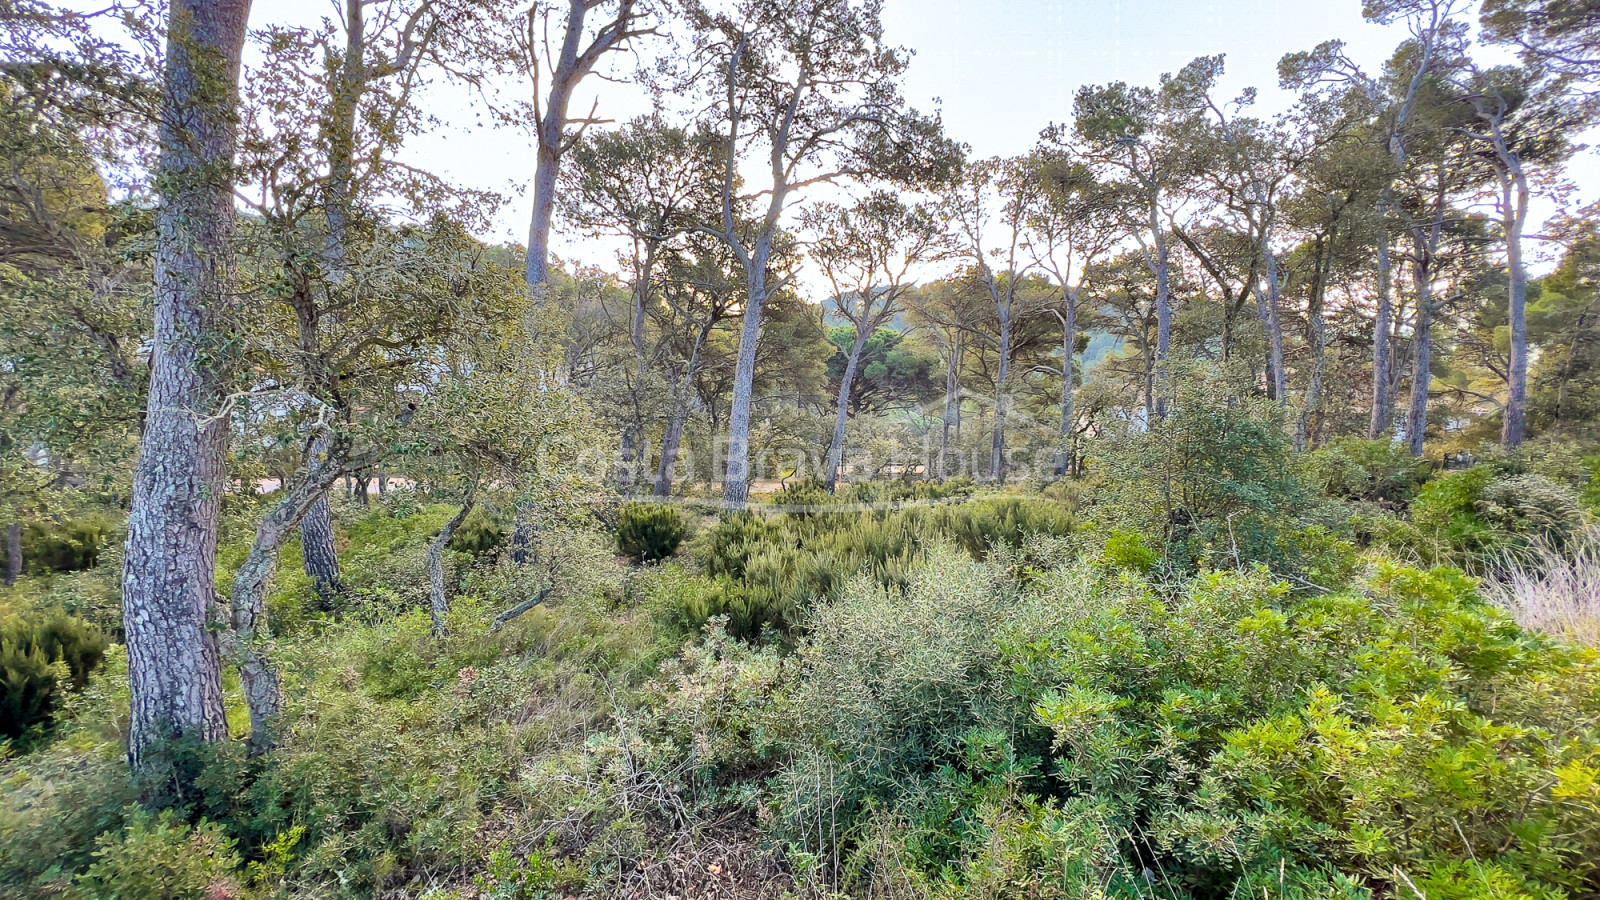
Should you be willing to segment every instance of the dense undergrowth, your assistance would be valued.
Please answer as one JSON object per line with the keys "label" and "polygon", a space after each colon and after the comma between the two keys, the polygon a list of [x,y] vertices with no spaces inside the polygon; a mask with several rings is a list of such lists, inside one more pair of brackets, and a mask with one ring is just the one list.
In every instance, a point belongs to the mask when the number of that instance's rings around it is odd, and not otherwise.
{"label": "dense undergrowth", "polygon": [[[37,574],[6,594],[0,669],[12,742],[0,770],[0,896],[110,898],[712,896],[1282,898],[1579,898],[1600,893],[1600,655],[1583,645],[1593,599],[1570,595],[1565,616],[1536,621],[1516,605],[1594,555],[1592,461],[1559,444],[1441,472],[1385,445],[1351,441],[1292,458],[1278,430],[1173,418],[1171,440],[1133,438],[1083,480],[1004,495],[956,485],[863,484],[831,498],[815,484],[795,484],[756,512],[721,519],[665,506],[549,521],[523,564],[511,563],[506,510],[476,513],[447,552],[453,604],[447,637],[435,638],[427,612],[426,547],[453,511],[396,493],[375,508],[339,508],[344,591],[332,613],[320,611],[291,547],[271,602],[287,704],[274,752],[251,759],[240,743],[168,749],[184,790],[152,806],[122,760],[128,698],[110,551],[84,570]],[[555,585],[547,601],[496,631],[495,615]],[[222,552],[223,575],[243,557],[242,530]],[[228,683],[236,732],[246,725],[236,684]]]}

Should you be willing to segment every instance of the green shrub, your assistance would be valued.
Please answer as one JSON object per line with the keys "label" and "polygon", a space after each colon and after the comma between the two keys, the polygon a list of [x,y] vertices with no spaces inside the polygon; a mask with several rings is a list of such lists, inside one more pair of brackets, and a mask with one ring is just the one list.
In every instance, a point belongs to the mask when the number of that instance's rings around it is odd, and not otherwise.
{"label": "green shrub", "polygon": [[499,548],[510,535],[510,530],[499,514],[481,503],[473,509],[459,527],[448,545],[449,550],[474,556],[483,556]]}
{"label": "green shrub", "polygon": [[[861,878],[882,879],[881,866],[900,866],[904,884],[936,882],[951,896],[1149,896],[1188,897],[1367,897],[1388,892],[1400,870],[1428,896],[1586,896],[1600,876],[1600,658],[1523,632],[1475,596],[1470,581],[1456,572],[1383,568],[1361,593],[1296,593],[1258,573],[1201,575],[1174,596],[1125,573],[1109,577],[1088,566],[1047,572],[1019,585],[985,565],[934,553],[902,593],[859,582],[840,600],[819,608],[804,648],[795,696],[796,752],[774,789],[783,829],[822,865],[835,853]],[[881,857],[885,826],[896,833],[894,860]],[[818,816],[839,818],[828,838],[815,833]]]}
{"label": "green shrub", "polygon": [[137,811],[122,832],[108,832],[97,841],[96,860],[77,881],[72,896],[84,900],[218,900],[242,895],[235,878],[241,863],[233,844],[218,824],[204,821],[192,828],[169,811],[156,816]]}
{"label": "green shrub", "polygon": [[1307,455],[1307,474],[1325,496],[1346,500],[1380,502],[1403,506],[1409,503],[1427,480],[1431,467],[1428,461],[1413,457],[1405,446],[1388,439],[1368,440],[1344,436]]}
{"label": "green shrub", "polygon": [[649,563],[672,557],[688,534],[690,526],[678,510],[666,505],[633,503],[623,507],[620,513],[617,529],[617,545],[620,552],[638,564]]}
{"label": "green shrub", "polygon": [[1286,435],[1283,408],[1265,400],[1240,400],[1205,376],[1185,384],[1170,413],[1146,430],[1131,429],[1092,445],[1090,460],[1102,482],[1092,516],[1107,531],[1136,531],[1145,535],[1149,546],[1162,552],[1161,568],[1174,576],[1185,576],[1201,568],[1246,569],[1260,563],[1286,575],[1299,575],[1299,561],[1287,553],[1282,533],[1313,525],[1314,497],[1299,478],[1291,444]]}
{"label": "green shrub", "polygon": [[[0,622],[0,736],[17,739],[48,722],[63,689],[81,691],[86,687],[93,672],[103,661],[107,644],[99,630],[81,620],[58,613],[25,615]],[[63,675],[68,683],[60,684]]]}
{"label": "green shrub", "polygon": [[[33,574],[45,574],[59,572],[75,572],[93,568],[115,530],[113,524],[103,516],[93,515],[61,522],[53,521],[33,521],[25,524],[22,535],[24,571]],[[9,566],[9,542],[0,540],[0,571]]]}
{"label": "green shrub", "polygon": [[1408,545],[1427,562],[1449,562],[1478,572],[1497,562],[1504,554],[1543,544],[1559,548],[1570,545],[1585,525],[1579,500],[1571,490],[1540,475],[1497,476],[1494,467],[1482,465],[1436,478],[1420,491],[1411,511],[1415,534],[1399,531],[1390,539]]}

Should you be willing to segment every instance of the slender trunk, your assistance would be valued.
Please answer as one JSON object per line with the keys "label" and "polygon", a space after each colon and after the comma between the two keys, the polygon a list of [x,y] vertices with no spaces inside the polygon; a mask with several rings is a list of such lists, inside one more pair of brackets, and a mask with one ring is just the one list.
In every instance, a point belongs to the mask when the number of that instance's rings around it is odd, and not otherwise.
{"label": "slender trunk", "polygon": [[1001,306],[999,311],[1000,325],[1000,336],[999,359],[994,410],[994,422],[990,466],[990,479],[997,484],[1004,484],[1005,431],[1007,412],[1007,396],[1011,349],[1011,311],[1009,302]]}
{"label": "slender trunk", "polygon": [[335,478],[326,473],[337,470],[337,464],[324,459],[320,465],[308,469],[260,521],[248,556],[235,575],[232,585],[230,629],[222,636],[225,654],[238,667],[251,722],[251,748],[258,753],[272,747],[274,724],[282,709],[280,677],[264,650],[263,643],[270,635],[265,596],[276,571],[282,548],[311,509],[327,502],[328,490]]}
{"label": "slender trunk", "polygon": [[4,586],[8,588],[14,586],[20,578],[23,567],[23,556],[22,523],[13,521],[7,528],[6,540],[7,544],[7,568],[4,580]]}
{"label": "slender trunk", "polygon": [[135,769],[147,768],[147,752],[166,739],[185,735],[209,743],[226,737],[219,640],[208,621],[216,603],[215,563],[228,434],[224,379],[222,319],[235,291],[233,164],[240,57],[249,15],[249,0],[175,0],[171,5],[162,88],[157,185],[163,201],[158,212],[155,269],[156,310],[145,428],[134,479],[124,571],[123,603],[132,701],[128,753]]}
{"label": "slender trunk", "polygon": [[[533,202],[526,263],[526,280],[530,288],[541,289],[549,280],[549,242],[564,133],[567,121],[569,104],[574,89],[585,73],[579,68],[579,46],[583,37],[585,16],[591,4],[585,0],[570,0],[560,54],[550,74],[550,89],[537,137],[536,168],[533,186]],[[545,297],[536,289],[535,300],[542,305]]]}
{"label": "slender trunk", "polygon": [[431,545],[428,556],[430,587],[430,605],[433,635],[437,638],[444,638],[448,632],[447,625],[449,606],[445,585],[443,555],[449,542],[475,506],[476,494],[475,490],[469,493],[461,508],[453,518],[448,521]]}
{"label": "slender trunk", "polygon": [[743,510],[748,502],[750,478],[749,442],[755,368],[757,348],[767,292],[765,277],[769,243],[763,240],[752,260],[747,275],[748,289],[735,372],[729,420],[729,441],[724,483],[724,504],[731,510]]}
{"label": "slender trunk", "polygon": [[1377,298],[1378,304],[1374,330],[1372,408],[1367,438],[1375,440],[1388,433],[1393,417],[1391,378],[1393,359],[1390,336],[1393,325],[1391,239],[1385,230],[1380,234],[1377,249]]}
{"label": "slender trunk", "polygon": [[1419,457],[1423,454],[1428,408],[1428,396],[1431,389],[1431,334],[1433,305],[1431,295],[1430,275],[1424,266],[1419,266],[1417,274],[1417,305],[1412,347],[1412,386],[1407,422],[1407,435],[1408,445],[1412,456]]}
{"label": "slender trunk", "polygon": [[849,408],[849,400],[861,353],[867,342],[866,329],[858,329],[856,338],[850,352],[838,395],[835,423],[827,461],[825,484],[829,494],[835,493],[844,446]]}
{"label": "slender trunk", "polygon": [[654,495],[663,499],[672,495],[673,477],[687,413],[686,409],[680,407],[674,411],[663,436],[662,451],[657,477],[654,488]]}
{"label": "slender trunk", "polygon": [[1514,161],[1512,170],[1503,180],[1503,201],[1509,281],[1508,285],[1510,329],[1508,397],[1503,420],[1502,445],[1509,450],[1520,446],[1526,436],[1526,417],[1528,362],[1528,341],[1526,311],[1526,274],[1522,251],[1522,235],[1530,193],[1525,177],[1514,157],[1506,153],[1504,158]]}
{"label": "slender trunk", "polygon": [[1059,448],[1054,474],[1059,478],[1071,474],[1075,457],[1074,439],[1076,434],[1074,404],[1076,321],[1077,297],[1070,291],[1065,291],[1065,312],[1059,316],[1063,326],[1063,343],[1061,421],[1058,438]]}
{"label": "slender trunk", "polygon": [[[302,520],[300,528],[305,572],[312,582],[322,611],[332,611],[337,596],[342,592],[341,573],[336,549],[328,495],[325,491],[312,505]],[[331,441],[331,434],[324,432],[313,444],[310,466],[313,474],[324,465]]]}
{"label": "slender trunk", "polygon": [[673,392],[674,406],[662,443],[662,451],[654,493],[658,497],[671,497],[673,478],[684,428],[688,415],[694,380],[697,375],[702,351],[715,324],[715,317],[711,317],[701,328],[697,335],[686,367]]}
{"label": "slender trunk", "polygon": [[953,431],[958,439],[960,419],[959,366],[961,351],[961,337],[958,330],[951,342],[947,361],[945,402],[937,469],[938,477],[942,480],[950,477],[949,466],[949,454]]}
{"label": "slender trunk", "polygon": [[1310,443],[1310,427],[1312,419],[1320,412],[1327,370],[1327,330],[1323,315],[1327,278],[1327,267],[1332,256],[1332,237],[1326,241],[1318,240],[1313,283],[1308,304],[1308,318],[1311,331],[1314,357],[1312,371],[1306,393],[1304,405],[1296,428],[1296,449],[1304,452]]}
{"label": "slender trunk", "polygon": [[1157,417],[1165,417],[1167,404],[1166,365],[1170,351],[1173,318],[1170,299],[1170,267],[1166,237],[1159,220],[1159,193],[1151,197],[1150,224],[1155,251],[1154,272],[1157,282],[1156,298],[1157,332],[1154,375],[1160,386],[1159,392],[1151,391],[1157,394],[1154,407]]}
{"label": "slender trunk", "polygon": [[1258,300],[1262,305],[1262,317],[1268,340],[1268,364],[1270,381],[1271,399],[1281,405],[1286,405],[1288,401],[1288,386],[1280,305],[1281,289],[1276,258],[1269,248],[1264,247],[1266,290],[1258,293]]}

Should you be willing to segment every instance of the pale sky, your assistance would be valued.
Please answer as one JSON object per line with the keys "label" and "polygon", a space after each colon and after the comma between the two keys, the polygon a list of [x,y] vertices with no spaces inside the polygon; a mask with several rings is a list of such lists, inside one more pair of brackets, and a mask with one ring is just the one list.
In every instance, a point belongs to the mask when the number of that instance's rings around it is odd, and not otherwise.
{"label": "pale sky", "polygon": [[[1230,96],[1251,85],[1260,91],[1256,112],[1265,115],[1287,108],[1293,97],[1277,88],[1276,63],[1281,56],[1335,37],[1346,41],[1349,55],[1375,73],[1406,34],[1402,26],[1381,27],[1362,20],[1359,0],[1236,0],[1227,3],[1172,0],[886,0],[885,23],[888,41],[915,50],[906,85],[910,102],[924,110],[939,106],[949,135],[970,145],[977,156],[1012,155],[1029,151],[1043,126],[1070,118],[1072,98],[1079,85],[1119,80],[1148,85],[1199,55],[1226,54],[1225,93]],[[460,185],[497,190],[513,198],[485,240],[525,242],[533,161],[530,135],[513,128],[473,127],[478,117],[465,93],[439,88],[427,101],[444,123],[439,130],[413,140],[407,152],[412,160]],[[571,109],[585,112],[598,93],[601,115],[620,121],[648,110],[644,98],[633,88],[590,79]],[[307,21],[336,13],[332,0],[256,0],[252,23]],[[561,230],[559,224],[551,246],[557,256],[610,265],[614,251]],[[1585,199],[1596,198],[1590,185],[1600,186],[1600,159],[1592,149],[1573,161],[1571,169]]]}

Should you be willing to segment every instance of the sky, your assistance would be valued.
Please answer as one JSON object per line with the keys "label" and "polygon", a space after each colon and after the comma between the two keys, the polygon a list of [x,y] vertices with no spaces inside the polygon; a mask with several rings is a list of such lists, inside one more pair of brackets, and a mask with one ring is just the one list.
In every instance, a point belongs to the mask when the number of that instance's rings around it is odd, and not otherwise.
{"label": "sky", "polygon": [[[1260,92],[1255,112],[1266,115],[1286,109],[1294,98],[1277,87],[1278,58],[1335,37],[1346,42],[1348,54],[1369,71],[1377,71],[1406,34],[1401,26],[1383,27],[1362,20],[1359,0],[1233,0],[1229,3],[1194,0],[885,0],[886,39],[916,52],[906,80],[906,94],[914,107],[940,110],[949,135],[968,144],[976,156],[1013,155],[1029,151],[1042,127],[1070,118],[1073,95],[1080,85],[1116,81],[1154,85],[1162,73],[1174,71],[1198,55],[1226,54],[1225,95],[1253,86]],[[412,141],[406,152],[408,159],[461,185],[498,191],[510,198],[485,240],[525,242],[534,159],[530,133],[520,128],[479,126],[474,101],[463,91],[438,85],[425,100],[444,126]],[[571,106],[585,112],[597,98],[600,115],[620,121],[648,110],[647,100],[636,88],[590,78]],[[334,12],[333,0],[257,0],[251,22],[309,22]],[[612,264],[615,248],[557,227],[551,250],[559,257],[603,265]],[[1600,183],[1600,157],[1591,149],[1571,165],[1584,200],[1595,200]],[[1554,209],[1545,203],[1532,217],[1539,222]],[[621,67],[632,66],[631,57],[615,57]]]}

